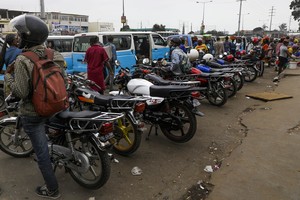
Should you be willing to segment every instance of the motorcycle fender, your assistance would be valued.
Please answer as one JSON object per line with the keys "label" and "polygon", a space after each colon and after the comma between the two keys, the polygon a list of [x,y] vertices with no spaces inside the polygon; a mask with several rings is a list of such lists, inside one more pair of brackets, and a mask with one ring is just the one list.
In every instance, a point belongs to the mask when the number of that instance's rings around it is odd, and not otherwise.
{"label": "motorcycle fender", "polygon": [[17,117],[9,117],[7,118],[1,119],[0,121],[0,125],[4,123],[11,122],[16,122],[17,121]]}
{"label": "motorcycle fender", "polygon": [[[97,138],[98,133],[94,133],[93,135],[92,133],[91,139],[96,143],[100,150],[104,152],[105,150],[106,152],[106,148],[104,147],[109,146],[111,145],[109,144],[107,144],[100,141],[101,140]],[[108,140],[107,142],[109,143]]]}
{"label": "motorcycle fender", "polygon": [[189,109],[191,109],[193,114],[195,114],[195,115],[203,117],[204,115],[205,114],[201,112],[196,108],[198,107],[194,107],[192,102],[190,100],[186,100],[188,101],[185,101],[185,103]]}

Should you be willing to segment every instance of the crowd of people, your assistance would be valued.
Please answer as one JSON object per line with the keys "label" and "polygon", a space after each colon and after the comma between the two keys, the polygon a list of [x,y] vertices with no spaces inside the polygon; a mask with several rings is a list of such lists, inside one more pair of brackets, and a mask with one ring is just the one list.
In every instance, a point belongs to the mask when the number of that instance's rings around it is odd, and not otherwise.
{"label": "crowd of people", "polygon": [[[290,59],[300,58],[300,44],[298,38],[294,37],[285,36],[281,38],[275,38],[267,36],[263,37],[256,37],[256,36],[247,38],[238,36],[226,36],[222,42],[221,37],[216,37],[216,41],[212,42],[211,38],[207,39],[199,39],[195,35],[192,39],[193,46],[191,48],[196,49],[199,53],[204,54],[208,53],[212,55],[217,58],[225,53],[239,59],[243,57],[242,56],[255,54],[263,63],[269,66],[274,66],[274,70],[280,74],[288,65]],[[187,51],[183,44],[186,42],[181,38],[182,41],[180,47],[183,51],[183,52],[187,53]],[[278,77],[275,77],[274,81],[278,80]]]}

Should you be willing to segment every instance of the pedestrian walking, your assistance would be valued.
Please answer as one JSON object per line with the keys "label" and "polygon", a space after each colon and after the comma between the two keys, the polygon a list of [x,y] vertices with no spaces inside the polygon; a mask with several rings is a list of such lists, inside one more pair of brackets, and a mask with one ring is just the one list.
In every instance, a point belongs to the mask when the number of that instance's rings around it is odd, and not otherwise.
{"label": "pedestrian walking", "polygon": [[115,74],[115,62],[117,59],[116,47],[113,42],[113,36],[109,35],[107,39],[109,41],[104,45],[106,46],[110,46],[111,52],[111,58],[109,60],[110,66],[109,71],[108,69],[110,75],[109,78],[109,91],[112,91],[113,89],[113,81]]}

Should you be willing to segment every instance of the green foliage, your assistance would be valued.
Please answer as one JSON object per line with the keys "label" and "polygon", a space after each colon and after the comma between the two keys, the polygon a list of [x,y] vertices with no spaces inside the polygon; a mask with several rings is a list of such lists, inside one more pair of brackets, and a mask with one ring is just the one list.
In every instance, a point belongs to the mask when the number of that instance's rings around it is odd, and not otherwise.
{"label": "green foliage", "polygon": [[292,10],[292,15],[294,18],[294,20],[296,20],[300,21],[300,0],[293,0],[290,5],[290,9]]}
{"label": "green foliage", "polygon": [[165,25],[160,24],[162,25],[154,24],[152,30],[153,32],[160,31],[165,31]]}

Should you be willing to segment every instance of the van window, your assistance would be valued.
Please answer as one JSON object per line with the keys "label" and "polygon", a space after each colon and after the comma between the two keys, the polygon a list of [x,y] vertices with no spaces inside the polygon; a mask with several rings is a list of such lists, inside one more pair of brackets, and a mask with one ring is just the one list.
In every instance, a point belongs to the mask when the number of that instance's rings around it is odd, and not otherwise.
{"label": "van window", "polygon": [[157,45],[165,46],[165,41],[164,40],[161,36],[157,35],[153,35],[152,37],[153,37],[154,44]]}
{"label": "van window", "polygon": [[[113,43],[116,47],[116,49],[117,51],[122,50],[129,50],[131,47],[131,35],[113,35]],[[105,44],[109,41],[108,40],[109,35],[104,35],[103,38],[103,44]]]}
{"label": "van window", "polygon": [[90,38],[94,36],[82,36],[80,37],[76,37],[74,38],[73,51],[76,52],[86,52],[87,50],[90,46]]}
{"label": "van window", "polygon": [[[58,38],[60,39],[47,39],[46,46],[47,44],[47,47],[51,48],[59,52],[71,52],[72,50],[72,45],[73,39],[62,39]],[[52,44],[51,45],[51,46],[48,45]]]}

